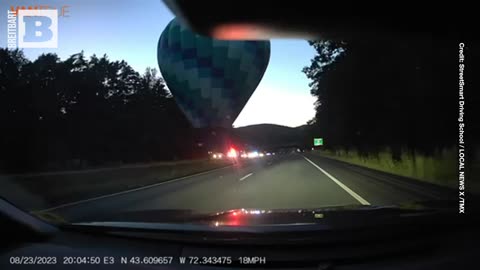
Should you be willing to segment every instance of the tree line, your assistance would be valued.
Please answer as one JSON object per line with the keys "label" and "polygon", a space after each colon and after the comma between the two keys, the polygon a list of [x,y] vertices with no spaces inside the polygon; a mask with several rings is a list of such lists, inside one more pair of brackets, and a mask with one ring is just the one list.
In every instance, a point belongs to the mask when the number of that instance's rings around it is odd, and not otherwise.
{"label": "tree line", "polygon": [[[326,149],[350,149],[358,151],[363,155],[371,155],[388,148],[395,159],[399,159],[402,151],[432,155],[444,149],[456,147],[458,138],[458,41],[442,40],[431,37],[415,37],[385,38],[380,37],[362,40],[330,41],[308,41],[317,52],[309,65],[302,70],[310,80],[311,94],[317,98],[315,116],[309,123],[308,141],[313,137],[324,137]],[[474,46],[471,42],[467,53],[471,59],[468,66],[469,86],[470,91],[466,93],[472,107],[474,89],[473,82],[476,67],[473,62]],[[467,139],[471,143],[476,140],[472,133],[477,129],[472,121],[468,130],[473,131]],[[470,107],[472,115],[475,108]],[[475,151],[471,148],[470,155]]]}
{"label": "tree line", "polygon": [[106,55],[99,57],[95,55],[88,58],[82,52],[72,55],[63,61],[55,54],[43,54],[33,61],[28,60],[21,50],[0,49],[0,120],[1,124],[0,147],[0,170],[8,172],[19,172],[35,170],[68,169],[105,165],[112,162],[123,163],[194,158],[204,155],[205,151],[195,148],[196,138],[190,125],[176,105],[163,80],[154,68],[147,68],[144,74],[140,74],[124,61],[110,61]]}

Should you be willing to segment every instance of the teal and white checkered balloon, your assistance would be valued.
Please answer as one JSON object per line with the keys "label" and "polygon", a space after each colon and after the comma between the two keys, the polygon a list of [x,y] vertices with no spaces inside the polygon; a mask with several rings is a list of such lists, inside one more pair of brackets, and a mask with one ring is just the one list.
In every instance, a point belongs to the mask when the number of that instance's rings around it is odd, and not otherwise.
{"label": "teal and white checkered balloon", "polygon": [[159,67],[168,87],[172,93],[177,103],[194,127],[231,127],[233,122],[237,117],[260,82],[268,65],[270,54],[270,41],[237,41],[217,40],[194,33],[174,18],[166,27],[159,38],[157,55]]}

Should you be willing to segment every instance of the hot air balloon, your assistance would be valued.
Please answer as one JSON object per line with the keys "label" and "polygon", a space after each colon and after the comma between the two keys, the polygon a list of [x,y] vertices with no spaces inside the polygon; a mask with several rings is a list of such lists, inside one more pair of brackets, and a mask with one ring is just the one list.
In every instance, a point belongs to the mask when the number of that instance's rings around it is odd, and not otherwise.
{"label": "hot air balloon", "polygon": [[157,55],[160,70],[165,81],[180,108],[195,128],[210,127],[232,127],[232,123],[237,117],[260,82],[268,64],[270,56],[270,41],[241,41],[219,40],[197,34],[190,30],[175,17],[166,27],[162,33],[158,42]]}

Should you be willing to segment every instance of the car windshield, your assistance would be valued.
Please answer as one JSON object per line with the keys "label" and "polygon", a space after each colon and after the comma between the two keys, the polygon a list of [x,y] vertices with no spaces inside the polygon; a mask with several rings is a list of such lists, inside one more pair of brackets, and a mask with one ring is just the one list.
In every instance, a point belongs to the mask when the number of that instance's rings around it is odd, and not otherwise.
{"label": "car windshield", "polygon": [[473,73],[463,62],[468,60],[471,43],[454,40],[438,41],[427,35],[382,35],[348,39],[319,39],[221,40],[196,33],[160,1],[146,1],[141,4],[124,1],[71,1],[25,2],[21,6],[14,1],[2,1],[0,5],[0,196],[26,211],[45,218],[69,223],[112,220],[153,222],[153,216],[166,222],[179,211],[209,214],[238,209],[255,215],[277,210],[296,211],[307,209],[394,206],[436,200],[456,200],[451,206],[463,211],[465,183],[465,176],[472,177],[468,192],[480,191],[477,181],[479,148],[471,147],[465,157],[465,106],[469,105],[463,92],[464,84]]}

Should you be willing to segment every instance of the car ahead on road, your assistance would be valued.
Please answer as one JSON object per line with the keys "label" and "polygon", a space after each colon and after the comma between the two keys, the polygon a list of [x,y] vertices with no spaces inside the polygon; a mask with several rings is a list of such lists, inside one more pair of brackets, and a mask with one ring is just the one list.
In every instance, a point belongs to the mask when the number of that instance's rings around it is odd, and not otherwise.
{"label": "car ahead on road", "polygon": [[211,159],[224,159],[225,157],[226,156],[222,153],[218,152],[213,152],[215,153],[210,154]]}

